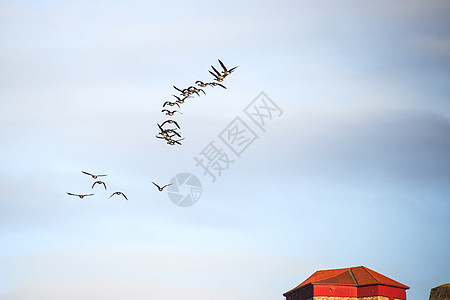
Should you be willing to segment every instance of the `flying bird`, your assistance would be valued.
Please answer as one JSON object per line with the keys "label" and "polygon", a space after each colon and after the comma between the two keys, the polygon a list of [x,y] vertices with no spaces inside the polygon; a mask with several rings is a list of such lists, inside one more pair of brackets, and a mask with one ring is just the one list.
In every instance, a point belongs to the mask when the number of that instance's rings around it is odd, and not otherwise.
{"label": "flying bird", "polygon": [[166,109],[164,109],[160,112],[165,112],[166,115],[173,116],[175,112],[181,113],[182,114],[181,112],[176,110],[170,111]]}
{"label": "flying bird", "polygon": [[104,186],[105,190],[107,189],[106,186],[105,182],[101,181],[97,181],[95,182],[94,182],[91,188],[95,188],[93,187],[97,184],[102,184]]}
{"label": "flying bird", "polygon": [[222,75],[215,67],[211,65],[211,66],[215,73],[214,73],[211,71],[208,72],[210,73],[214,76],[216,81],[221,82],[222,82],[225,76]]}
{"label": "flying bird", "polygon": [[157,184],[155,182],[151,182],[158,188],[159,191],[163,191],[164,188],[171,185],[172,183],[167,184],[162,187],[161,187]]}
{"label": "flying bird", "polygon": [[219,83],[215,82],[210,82],[212,83],[207,83],[210,85],[214,87],[215,86],[219,86],[225,89],[227,89],[225,86]]}
{"label": "flying bird", "polygon": [[218,59],[219,62],[223,70],[222,72],[224,77],[232,73],[238,66],[236,66],[230,69],[227,69],[226,67],[220,59]]}
{"label": "flying bird", "polygon": [[184,140],[184,138],[178,140],[174,140],[170,138],[168,139],[167,140],[167,144],[172,145],[173,145],[177,144],[182,145],[179,141]]}
{"label": "flying bird", "polygon": [[192,91],[196,93],[198,95],[200,94],[197,92],[201,92],[200,91],[204,93],[206,95],[205,91],[203,89],[199,89],[194,86],[190,86],[189,88],[188,86],[188,91]]}
{"label": "flying bird", "polygon": [[112,194],[111,195],[108,199],[115,195],[122,195],[128,202],[128,199],[124,193],[118,191],[116,192],[115,192]]}
{"label": "flying bird", "polygon": [[80,171],[83,173],[90,176],[94,179],[98,179],[96,178],[103,176],[107,176],[107,174],[97,175],[92,174],[84,171]]}
{"label": "flying bird", "polygon": [[181,98],[175,95],[171,95],[177,99],[176,102],[177,103],[183,104],[185,100],[185,99],[190,98],[190,95],[184,96],[182,97],[184,98]]}
{"label": "flying bird", "polygon": [[195,81],[195,82],[198,86],[205,87],[208,85],[208,84],[198,80],[199,81]]}
{"label": "flying bird", "polygon": [[95,194],[75,194],[67,192],[68,195],[80,197],[78,198],[83,199],[83,198],[88,196],[92,196]]}
{"label": "flying bird", "polygon": [[187,90],[188,89],[182,89],[184,90],[177,88],[177,87],[173,85],[173,87],[181,93],[181,95],[183,95],[185,97],[189,96],[189,94]]}
{"label": "flying bird", "polygon": [[168,120],[164,121],[161,125],[162,126],[167,123],[174,124],[175,124],[178,129],[180,129],[180,128],[177,122],[173,120]]}
{"label": "flying bird", "polygon": [[172,106],[177,105],[180,109],[180,105],[176,102],[174,102],[166,101],[163,105],[164,108],[166,105]]}

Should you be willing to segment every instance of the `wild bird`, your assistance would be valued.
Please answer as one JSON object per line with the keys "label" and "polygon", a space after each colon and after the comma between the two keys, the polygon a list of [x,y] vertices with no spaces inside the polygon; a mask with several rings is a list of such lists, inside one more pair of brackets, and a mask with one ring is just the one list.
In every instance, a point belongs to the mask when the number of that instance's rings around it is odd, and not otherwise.
{"label": "wild bird", "polygon": [[92,174],[88,172],[82,171],[81,172],[83,173],[90,176],[94,179],[97,179],[98,177],[107,176],[107,174],[97,175]]}
{"label": "wild bird", "polygon": [[175,131],[177,130],[175,129],[166,129],[162,128],[162,126],[161,125],[157,123],[158,127],[160,130],[161,131],[157,134],[159,134],[163,136],[167,136],[169,133],[173,133],[178,136],[181,137],[181,135]]}
{"label": "wild bird", "polygon": [[161,187],[157,184],[155,182],[151,182],[158,188],[159,191],[163,191],[164,188],[168,186],[172,185],[172,183],[167,184]]}
{"label": "wild bird", "polygon": [[213,72],[209,70],[209,73],[213,75],[214,76],[216,81],[221,82],[223,81],[224,77],[218,70],[214,68],[215,67],[211,65],[211,66],[215,73],[213,73]]}
{"label": "wild bird", "polygon": [[119,195],[123,196],[128,202],[128,199],[124,193],[119,191],[117,191],[111,194],[111,195],[108,199],[114,196],[115,195]]}
{"label": "wild bird", "polygon": [[175,95],[171,95],[177,99],[176,102],[176,103],[183,104],[184,102],[187,98],[191,98],[190,95],[185,96],[182,98],[179,97]]}
{"label": "wild bird", "polygon": [[176,144],[183,145],[179,142],[185,139],[183,138],[178,140],[174,140],[170,138],[171,139],[167,139],[167,144],[172,145],[174,145]]}
{"label": "wild bird", "polygon": [[67,193],[68,195],[80,197],[78,198],[83,199],[85,197],[92,196],[96,194],[75,194],[68,192]]}
{"label": "wild bird", "polygon": [[174,88],[181,93],[182,96],[185,97],[189,96],[189,91],[188,93],[187,89],[180,89],[173,85]]}
{"label": "wild bird", "polygon": [[223,62],[219,59],[218,60],[223,70],[222,73],[224,77],[225,77],[233,72],[238,66],[236,66],[230,69],[227,69]]}
{"label": "wild bird", "polygon": [[173,116],[175,112],[181,113],[182,114],[181,112],[176,110],[170,111],[166,109],[164,109],[160,112],[165,112],[166,115]]}
{"label": "wild bird", "polygon": [[219,86],[225,89],[227,89],[224,85],[216,82],[210,82],[212,83],[207,83],[210,85],[214,87],[215,86]]}
{"label": "wild bird", "polygon": [[209,84],[203,82],[199,80],[198,80],[194,82],[196,83],[194,84],[196,84],[201,87],[205,87]]}
{"label": "wild bird", "polygon": [[105,190],[107,189],[105,182],[101,181],[95,181],[92,186],[91,189],[93,189],[96,184],[99,184],[104,186]]}
{"label": "wild bird", "polygon": [[163,105],[164,108],[166,105],[172,106],[177,105],[180,109],[180,105],[176,102],[174,102],[166,101]]}
{"label": "wild bird", "polygon": [[177,122],[173,120],[168,120],[164,121],[161,125],[162,126],[164,126],[164,124],[168,123],[170,124],[174,124],[179,130],[180,128]]}
{"label": "wild bird", "polygon": [[227,88],[223,85],[219,83],[215,82],[211,82],[205,83],[201,81],[197,80],[195,83],[199,86],[202,87],[211,86],[213,87],[218,85],[219,86],[225,89]]}
{"label": "wild bird", "polygon": [[191,86],[187,88],[189,92],[190,91],[195,92],[198,96],[199,94],[200,91],[204,93],[204,95],[206,95],[205,91],[202,89],[200,89],[194,86]]}

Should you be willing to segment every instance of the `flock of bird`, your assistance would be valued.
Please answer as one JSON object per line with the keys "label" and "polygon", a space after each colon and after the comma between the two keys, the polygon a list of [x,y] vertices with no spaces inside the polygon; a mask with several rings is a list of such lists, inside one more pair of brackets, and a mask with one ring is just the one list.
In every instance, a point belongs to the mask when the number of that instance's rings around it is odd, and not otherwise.
{"label": "flock of bird", "polygon": [[[223,71],[218,71],[215,67],[211,65],[212,71],[210,69],[209,72],[214,77],[212,82],[204,82],[199,80],[195,81],[195,86],[189,86],[188,88],[182,89],[172,86],[181,94],[177,95],[171,95],[176,99],[174,102],[168,101],[164,102],[162,112],[169,116],[173,116],[177,113],[182,114],[180,111],[174,110],[170,110],[169,107],[177,106],[179,109],[181,104],[185,103],[186,99],[190,98],[195,94],[200,96],[200,92],[206,95],[206,93],[202,88],[209,86],[214,87],[218,86],[224,89],[227,89],[222,83],[224,79],[234,71],[238,66],[228,69],[220,59],[218,61]],[[168,119],[161,123],[162,124],[157,123],[159,131],[155,138],[164,139],[168,145],[173,145],[177,144],[181,145],[180,141],[185,140],[177,130],[181,128],[176,121],[172,119]],[[93,189],[98,185],[103,186],[104,190],[107,190],[107,184],[98,178],[108,176],[108,174],[101,174],[97,175],[85,171],[81,171],[82,173],[91,177],[95,180],[90,188]],[[76,194],[76,193],[67,192],[68,195],[81,198],[95,196],[95,193]],[[114,196],[121,196],[128,201],[127,195],[120,191],[115,191],[110,195],[108,199]],[[167,187],[171,185],[171,183],[161,186],[154,182],[152,182],[157,188],[161,192]],[[173,124],[175,128],[165,128],[165,124]]]}
{"label": "flock of bird", "polygon": [[[184,89],[180,89],[174,85],[174,89],[178,91],[180,95],[171,95],[177,100],[173,101],[164,101],[162,112],[169,116],[173,116],[177,113],[182,114],[179,110],[170,110],[167,108],[177,106],[175,107],[181,108],[180,104],[184,104],[186,100],[194,95],[200,96],[200,92],[206,95],[206,92],[201,88],[209,86],[215,87],[218,86],[225,89],[227,88],[220,82],[223,82],[224,78],[231,74],[238,66],[228,69],[219,58],[218,61],[223,71],[218,71],[215,67],[211,65],[212,71],[210,69],[209,72],[214,77],[212,82],[204,82],[199,80],[195,81],[195,85],[190,86]],[[181,145],[180,141],[184,140],[178,131],[180,128],[179,124],[174,119],[168,119],[161,123],[162,124],[157,123],[159,131],[156,138],[165,140],[167,144],[172,145],[176,144]],[[175,128],[165,128],[166,123],[175,125]]]}
{"label": "flock of bird", "polygon": [[[99,176],[100,177],[108,176],[108,174],[100,174],[98,175],[90,173],[85,171],[80,171],[84,174],[91,176],[96,181],[92,184],[91,189],[93,189],[97,185],[101,185],[107,191],[107,187],[105,181],[97,180]],[[85,197],[94,196],[95,194],[96,193],[77,194],[69,192],[67,192],[68,195],[78,197],[82,199]],[[116,195],[122,196],[128,201],[127,197],[123,192],[119,191],[115,191],[110,195],[108,199]],[[157,184],[155,182],[151,182],[158,188],[159,191],[163,191],[164,188],[171,185],[171,183],[165,185],[161,187]]]}

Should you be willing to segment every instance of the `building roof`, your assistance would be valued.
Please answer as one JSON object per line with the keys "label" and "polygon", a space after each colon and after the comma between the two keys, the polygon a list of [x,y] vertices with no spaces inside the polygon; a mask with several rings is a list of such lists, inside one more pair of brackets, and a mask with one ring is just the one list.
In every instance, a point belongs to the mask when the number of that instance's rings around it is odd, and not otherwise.
{"label": "building roof", "polygon": [[450,283],[446,283],[439,286],[435,287],[431,289],[430,294],[429,300],[441,300],[450,299]]}
{"label": "building roof", "polygon": [[383,285],[401,288],[404,289],[409,289],[409,287],[385,276],[366,267],[362,266],[355,267],[329,270],[321,270],[317,271],[295,288],[285,293],[286,294],[309,284],[315,285],[326,284],[333,285],[356,286],[354,287],[373,285]]}

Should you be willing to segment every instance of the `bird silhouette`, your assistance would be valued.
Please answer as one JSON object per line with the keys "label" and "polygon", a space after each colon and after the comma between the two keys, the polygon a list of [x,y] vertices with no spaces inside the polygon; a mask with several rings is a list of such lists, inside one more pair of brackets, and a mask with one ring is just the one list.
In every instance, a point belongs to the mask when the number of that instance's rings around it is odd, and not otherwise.
{"label": "bird silhouette", "polygon": [[179,130],[180,128],[177,122],[173,120],[168,120],[164,121],[161,125],[162,126],[167,123],[174,124]]}
{"label": "bird silhouette", "polygon": [[124,193],[117,191],[113,193],[112,193],[110,197],[108,199],[115,195],[122,195],[128,202],[128,199]]}
{"label": "bird silhouette", "polygon": [[78,198],[83,199],[84,197],[96,195],[94,194],[75,194],[67,192],[68,195],[80,197]]}
{"label": "bird silhouette", "polygon": [[189,91],[188,93],[187,89],[183,89],[177,88],[177,87],[173,85],[174,88],[181,93],[181,96],[182,94],[184,98],[185,97],[189,96]]}
{"label": "bird silhouette", "polygon": [[214,73],[211,71],[208,72],[214,76],[216,81],[221,82],[223,81],[224,77],[215,67],[211,65],[211,66],[215,73]]}
{"label": "bird silhouette", "polygon": [[173,116],[175,112],[181,113],[182,114],[181,112],[176,110],[170,111],[166,109],[164,109],[160,112],[165,112],[166,115]]}
{"label": "bird silhouette", "polygon": [[236,66],[230,69],[227,69],[223,62],[219,59],[218,60],[223,70],[222,73],[224,77],[225,77],[233,72],[238,66]]}
{"label": "bird silhouette", "polygon": [[163,105],[164,108],[166,105],[172,106],[177,105],[180,109],[180,105],[176,102],[174,102],[166,101]]}
{"label": "bird silhouette", "polygon": [[107,189],[105,182],[101,181],[95,181],[92,186],[91,188],[95,188],[93,187],[97,184],[100,184],[104,186],[105,190]]}
{"label": "bird silhouette", "polygon": [[198,89],[198,88],[194,86],[190,86],[189,88],[188,86],[188,91],[190,91],[194,92],[198,95],[200,94],[197,92],[201,92],[200,91],[204,93],[204,95],[206,95],[205,91],[202,89]]}
{"label": "bird silhouette", "polygon": [[82,171],[81,172],[83,173],[90,176],[94,179],[98,179],[96,178],[103,176],[107,176],[107,174],[97,175],[92,174],[88,172]]}
{"label": "bird silhouette", "polygon": [[227,89],[224,85],[216,82],[212,82],[208,83],[208,84],[214,87],[215,86],[219,86],[225,89]]}
{"label": "bird silhouette", "polygon": [[174,140],[170,138],[168,139],[167,140],[167,144],[172,145],[178,144],[181,145],[183,145],[179,142],[182,140],[184,140],[184,138],[178,140]]}
{"label": "bird silhouette", "polygon": [[181,98],[175,95],[171,95],[177,99],[176,102],[177,103],[183,104],[186,99],[191,97],[190,96],[189,93],[187,96],[183,96],[183,98]]}
{"label": "bird silhouette", "polygon": [[158,188],[159,191],[163,191],[164,188],[171,185],[172,183],[167,184],[161,187],[157,184],[155,182],[151,182]]}

